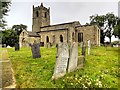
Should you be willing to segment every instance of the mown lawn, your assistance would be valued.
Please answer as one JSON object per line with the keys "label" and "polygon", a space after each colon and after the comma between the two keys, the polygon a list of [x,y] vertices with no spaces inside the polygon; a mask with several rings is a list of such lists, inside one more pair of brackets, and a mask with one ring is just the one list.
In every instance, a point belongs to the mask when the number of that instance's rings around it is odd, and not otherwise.
{"label": "mown lawn", "polygon": [[[41,47],[41,58],[35,59],[32,58],[31,48],[21,48],[20,51],[14,51],[14,48],[7,48],[12,64],[12,66],[14,70],[17,83],[17,88],[88,88],[86,87],[93,88],[118,88],[118,78],[120,77],[118,74],[118,65],[119,67],[118,60],[118,48],[107,47],[109,48],[106,49],[105,47],[92,47],[91,50],[91,55],[86,55],[86,60],[84,68],[78,70],[74,72],[66,74],[64,77],[59,79],[55,81],[52,81],[51,78],[53,74],[56,58],[56,53],[57,49],[53,47],[54,48],[49,48]],[[79,47],[79,54],[81,53],[81,49]]]}

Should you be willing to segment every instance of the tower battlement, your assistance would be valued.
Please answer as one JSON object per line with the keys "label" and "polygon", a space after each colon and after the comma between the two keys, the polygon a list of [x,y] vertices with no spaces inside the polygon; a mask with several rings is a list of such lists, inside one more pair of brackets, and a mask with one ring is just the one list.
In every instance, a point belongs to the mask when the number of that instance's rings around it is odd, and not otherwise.
{"label": "tower battlement", "polygon": [[41,5],[37,7],[36,6],[35,8],[33,4],[33,19],[32,30],[34,32],[40,31],[40,27],[46,26],[50,25],[50,8],[47,8],[43,6],[43,3],[41,3]]}

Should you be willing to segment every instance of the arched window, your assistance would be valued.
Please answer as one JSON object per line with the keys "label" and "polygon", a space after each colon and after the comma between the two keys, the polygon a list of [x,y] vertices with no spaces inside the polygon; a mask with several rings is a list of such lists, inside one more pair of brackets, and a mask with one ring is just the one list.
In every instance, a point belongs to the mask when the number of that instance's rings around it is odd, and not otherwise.
{"label": "arched window", "polygon": [[39,13],[40,12],[36,11],[36,17],[39,17]]}
{"label": "arched window", "polygon": [[78,33],[78,42],[83,42],[83,33]]}
{"label": "arched window", "polygon": [[49,37],[47,35],[46,40],[47,44],[49,41]]}
{"label": "arched window", "polygon": [[60,35],[60,42],[63,42],[63,37],[64,36]]}
{"label": "arched window", "polygon": [[72,36],[72,41],[75,41],[75,36],[73,31]]}
{"label": "arched window", "polygon": [[47,18],[47,12],[45,12],[45,18]]}
{"label": "arched window", "polygon": [[22,42],[25,42],[25,38],[22,38]]}

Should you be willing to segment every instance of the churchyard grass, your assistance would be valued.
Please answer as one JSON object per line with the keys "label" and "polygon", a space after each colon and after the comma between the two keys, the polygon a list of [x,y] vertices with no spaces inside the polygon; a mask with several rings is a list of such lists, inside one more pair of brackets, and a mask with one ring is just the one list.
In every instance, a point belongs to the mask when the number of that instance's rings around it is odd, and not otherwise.
{"label": "churchyard grass", "polygon": [[[30,47],[26,48],[24,47],[19,50],[21,51],[15,51],[14,48],[7,48],[12,64],[13,69],[14,69],[17,87],[18,88],[118,88],[118,78],[120,78],[120,77],[118,74],[118,65],[119,67],[118,58],[118,48],[112,47],[107,47],[107,49],[104,47],[91,47],[91,50],[90,55],[87,55],[87,50],[86,53],[86,59],[84,67],[71,73],[68,73],[63,77],[55,81],[52,81],[52,77],[54,70],[56,58],[56,55],[57,49],[53,47],[54,48],[49,48],[41,47],[41,58],[33,59],[32,56],[31,48]],[[79,47],[79,55],[81,54],[81,50]]]}

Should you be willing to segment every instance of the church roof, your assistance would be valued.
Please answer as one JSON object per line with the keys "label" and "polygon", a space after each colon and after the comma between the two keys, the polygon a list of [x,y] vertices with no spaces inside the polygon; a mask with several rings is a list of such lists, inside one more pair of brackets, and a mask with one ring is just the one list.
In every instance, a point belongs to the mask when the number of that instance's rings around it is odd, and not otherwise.
{"label": "church roof", "polygon": [[[44,28],[49,27],[62,25],[71,24],[75,24],[75,26],[81,26],[80,25],[80,24],[79,21],[72,21],[74,22],[63,23],[59,24],[51,25],[41,27],[39,28]],[[78,25],[78,24],[79,24],[79,25]]]}
{"label": "church roof", "polygon": [[27,31],[29,36],[34,37],[40,37],[40,35],[38,33],[34,32]]}
{"label": "church roof", "polygon": [[38,31],[37,33],[41,32],[45,32],[56,31],[67,30],[69,29],[67,28],[61,28],[59,29],[54,29],[43,31]]}
{"label": "church roof", "polygon": [[90,26],[99,27],[96,25],[80,25],[82,26],[77,26],[74,28],[82,27],[86,27]]}

